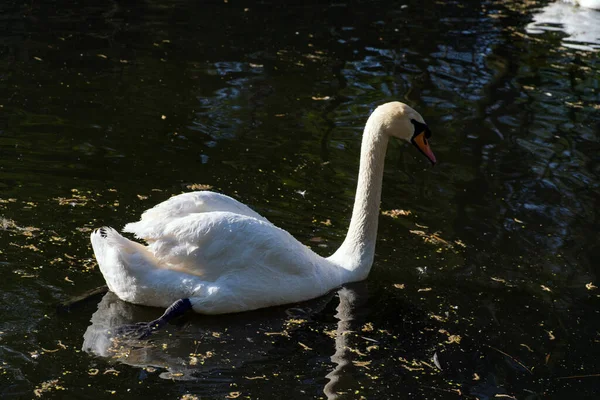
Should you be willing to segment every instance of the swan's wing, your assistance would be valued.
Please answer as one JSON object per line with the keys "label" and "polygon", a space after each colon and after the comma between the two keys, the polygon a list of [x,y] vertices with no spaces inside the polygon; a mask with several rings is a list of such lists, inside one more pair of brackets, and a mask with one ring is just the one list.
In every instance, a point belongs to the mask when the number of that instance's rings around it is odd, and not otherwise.
{"label": "swan's wing", "polygon": [[220,212],[229,212],[254,218],[268,223],[268,220],[257,213],[244,204],[228,196],[210,191],[197,191],[181,194],[173,197],[145,211],[142,215],[140,221],[127,224],[122,231],[126,232],[133,233],[136,237],[151,242],[161,237],[166,226],[173,221],[185,216],[197,213]]}
{"label": "swan's wing", "polygon": [[316,266],[315,260],[318,256],[288,233],[267,221],[231,212],[210,212],[190,215],[170,221],[159,236],[148,247],[166,268],[177,269],[190,274],[201,276],[208,281],[220,278],[227,274],[264,276],[273,277],[280,275],[304,275],[313,273]]}

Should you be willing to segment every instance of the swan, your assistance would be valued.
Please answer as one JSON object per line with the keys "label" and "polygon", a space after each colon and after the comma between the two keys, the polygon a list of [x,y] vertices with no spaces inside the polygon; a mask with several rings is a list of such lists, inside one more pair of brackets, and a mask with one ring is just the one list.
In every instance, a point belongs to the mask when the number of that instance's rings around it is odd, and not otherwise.
{"label": "swan", "polygon": [[108,288],[124,301],[142,305],[166,308],[165,313],[155,321],[139,324],[145,329],[141,337],[189,309],[202,314],[234,313],[307,300],[321,296],[345,283],[363,280],[369,274],[374,258],[385,155],[390,136],[410,142],[435,165],[436,159],[428,143],[431,132],[420,114],[407,105],[399,102],[390,102],[376,108],[366,122],[362,139],[357,190],[347,236],[337,251],[328,258],[319,256],[286,231],[279,228],[247,206],[228,196],[210,191],[197,191],[177,195],[145,211],[139,221],[127,224],[123,230],[146,242],[146,246],[128,239],[109,227],[98,228],[90,235],[93,251]]}

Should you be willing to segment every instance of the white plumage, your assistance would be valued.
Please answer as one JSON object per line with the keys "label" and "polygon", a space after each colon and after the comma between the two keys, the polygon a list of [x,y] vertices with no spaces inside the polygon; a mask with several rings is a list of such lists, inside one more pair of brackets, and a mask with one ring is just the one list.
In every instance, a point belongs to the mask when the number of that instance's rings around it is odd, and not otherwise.
{"label": "white plumage", "polygon": [[389,137],[393,136],[412,142],[434,163],[435,159],[425,139],[430,134],[421,116],[411,108],[398,102],[378,106],[367,122],[363,138],[357,193],[350,227],[345,241],[335,254],[328,258],[321,257],[299,242],[287,232],[277,227],[245,205],[230,197],[207,191],[192,192],[175,196],[144,212],[140,221],[126,225],[124,230],[145,241],[147,246],[127,239],[111,228],[101,228],[92,233],[91,242],[101,271],[110,290],[123,300],[133,303],[166,308],[177,300],[187,298],[196,312],[208,314],[230,313],[307,300],[322,295],[344,283],[366,278],[373,262],[380,201],[384,159]]}

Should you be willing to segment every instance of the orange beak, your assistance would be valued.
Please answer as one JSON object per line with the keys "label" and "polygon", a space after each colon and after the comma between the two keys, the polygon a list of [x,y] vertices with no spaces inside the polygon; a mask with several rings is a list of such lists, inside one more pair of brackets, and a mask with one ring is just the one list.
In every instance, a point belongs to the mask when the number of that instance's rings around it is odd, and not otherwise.
{"label": "orange beak", "polygon": [[421,133],[413,137],[412,142],[419,150],[422,153],[429,159],[433,166],[436,164],[436,158],[431,149],[427,140],[425,136],[425,132],[421,132]]}

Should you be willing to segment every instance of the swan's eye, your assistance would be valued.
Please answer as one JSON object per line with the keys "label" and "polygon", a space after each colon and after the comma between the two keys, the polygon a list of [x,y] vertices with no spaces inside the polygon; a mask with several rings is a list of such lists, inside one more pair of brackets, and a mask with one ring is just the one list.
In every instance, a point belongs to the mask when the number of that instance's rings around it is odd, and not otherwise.
{"label": "swan's eye", "polygon": [[413,124],[415,129],[414,131],[413,138],[422,133],[424,133],[424,137],[426,138],[430,138],[431,136],[431,132],[429,128],[426,124],[422,123],[419,122],[413,119],[410,119],[411,123]]}

